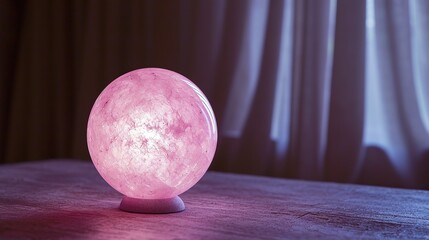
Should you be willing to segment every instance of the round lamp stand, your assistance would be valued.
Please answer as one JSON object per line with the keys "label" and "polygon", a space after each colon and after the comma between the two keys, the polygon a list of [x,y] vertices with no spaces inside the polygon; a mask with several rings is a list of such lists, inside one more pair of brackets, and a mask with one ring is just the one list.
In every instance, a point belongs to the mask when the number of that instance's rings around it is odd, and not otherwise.
{"label": "round lamp stand", "polygon": [[142,213],[171,213],[180,212],[185,210],[185,205],[181,198],[177,196],[172,198],[164,199],[140,199],[124,196],[122,200],[119,209],[127,212]]}

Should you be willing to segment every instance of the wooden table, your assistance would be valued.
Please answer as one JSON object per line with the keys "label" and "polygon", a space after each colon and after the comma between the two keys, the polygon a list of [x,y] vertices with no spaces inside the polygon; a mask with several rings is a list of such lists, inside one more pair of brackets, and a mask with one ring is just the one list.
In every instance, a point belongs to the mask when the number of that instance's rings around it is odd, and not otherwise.
{"label": "wooden table", "polygon": [[325,238],[332,239],[415,238],[420,239],[429,238],[429,192],[425,191],[354,185],[291,180],[214,172],[210,172],[194,187],[182,195],[187,208],[184,212],[158,215],[129,213],[117,210],[122,196],[109,187],[98,174],[90,162],[66,160],[57,160],[0,166],[0,239],[55,239],[59,238],[74,239],[242,239]]}

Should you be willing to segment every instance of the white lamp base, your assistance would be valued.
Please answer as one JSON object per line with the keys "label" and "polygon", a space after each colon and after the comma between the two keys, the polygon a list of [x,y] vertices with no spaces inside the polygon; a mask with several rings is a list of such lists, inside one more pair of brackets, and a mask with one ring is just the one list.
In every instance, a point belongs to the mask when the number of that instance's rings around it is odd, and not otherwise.
{"label": "white lamp base", "polygon": [[124,211],[138,213],[171,213],[184,211],[185,207],[184,203],[181,198],[177,196],[172,198],[164,199],[140,199],[124,196],[122,200],[119,208]]}

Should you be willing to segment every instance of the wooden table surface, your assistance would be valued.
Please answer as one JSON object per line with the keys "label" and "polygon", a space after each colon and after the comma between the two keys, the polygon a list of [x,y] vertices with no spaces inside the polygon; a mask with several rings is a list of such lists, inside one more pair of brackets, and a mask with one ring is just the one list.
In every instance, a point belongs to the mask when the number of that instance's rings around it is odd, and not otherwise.
{"label": "wooden table surface", "polygon": [[0,239],[194,239],[282,239],[287,238],[316,239],[369,239],[380,238],[429,239],[429,191],[400,189],[343,184],[327,183],[291,180],[212,172],[207,173],[203,179],[189,191],[181,195],[186,205],[186,211],[172,214],[139,214],[124,212],[117,209],[122,196],[107,185],[90,162],[66,160],[56,160],[0,166]]}

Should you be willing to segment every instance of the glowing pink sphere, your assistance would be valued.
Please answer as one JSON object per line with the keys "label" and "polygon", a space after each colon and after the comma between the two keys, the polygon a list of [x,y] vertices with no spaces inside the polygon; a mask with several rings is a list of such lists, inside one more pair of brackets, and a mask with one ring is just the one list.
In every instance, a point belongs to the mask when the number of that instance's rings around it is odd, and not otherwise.
{"label": "glowing pink sphere", "polygon": [[102,177],[116,190],[129,197],[143,199],[163,199],[175,197],[192,187],[206,172],[214,156],[217,143],[217,128],[214,113],[207,99],[199,88],[182,75],[168,70],[156,68],[145,68],[126,73],[112,82],[104,89],[95,102],[89,117],[87,129],[87,141],[90,155],[95,166]]}

